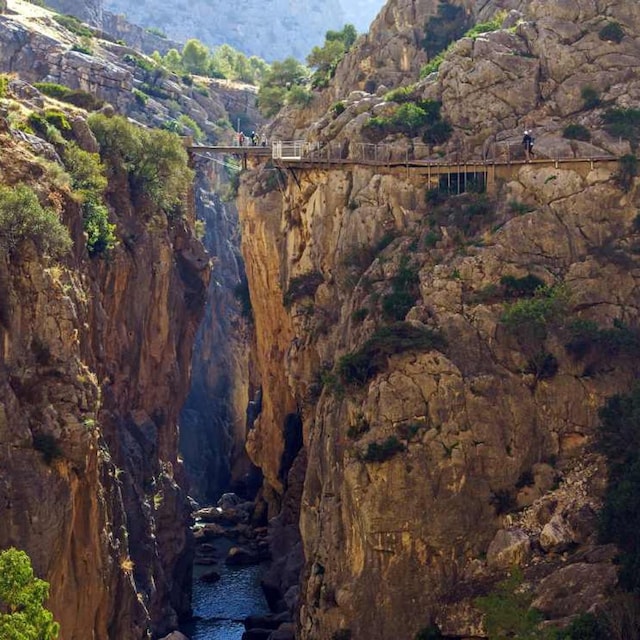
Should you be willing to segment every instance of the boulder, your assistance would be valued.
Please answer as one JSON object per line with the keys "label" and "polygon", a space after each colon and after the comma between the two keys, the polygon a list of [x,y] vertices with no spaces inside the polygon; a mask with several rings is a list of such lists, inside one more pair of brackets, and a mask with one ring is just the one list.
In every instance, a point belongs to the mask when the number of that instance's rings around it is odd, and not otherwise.
{"label": "boulder", "polygon": [[528,535],[522,529],[512,529],[510,530],[499,530],[494,537],[487,552],[487,562],[490,567],[497,568],[507,568],[517,565],[523,566],[529,558],[531,553],[531,543]]}
{"label": "boulder", "polygon": [[223,509],[231,509],[237,506],[242,502],[241,498],[234,493],[224,493],[218,501],[217,506]]}
{"label": "boulder", "polygon": [[617,567],[612,564],[597,564],[575,563],[561,568],[550,575],[541,582],[536,590],[536,596],[532,604],[534,608],[539,610],[545,618],[563,618],[590,610],[596,605],[604,600],[605,594],[610,593],[617,583]]}
{"label": "boulder", "polygon": [[555,514],[551,519],[542,529],[539,539],[540,545],[545,551],[552,552],[561,552],[567,550],[574,542],[573,532],[569,524],[562,515]]}
{"label": "boulder", "polygon": [[262,560],[260,554],[253,550],[242,547],[231,547],[225,560],[225,564],[232,566],[239,566],[255,564],[259,563]]}

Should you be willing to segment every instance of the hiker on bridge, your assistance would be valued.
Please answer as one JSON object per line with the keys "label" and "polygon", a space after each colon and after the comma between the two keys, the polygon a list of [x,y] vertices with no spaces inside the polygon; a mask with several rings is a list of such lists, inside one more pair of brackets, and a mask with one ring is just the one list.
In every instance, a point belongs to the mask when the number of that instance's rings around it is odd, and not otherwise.
{"label": "hiker on bridge", "polygon": [[531,131],[527,129],[524,132],[522,143],[524,149],[526,161],[529,162],[534,155],[533,150],[534,137],[531,135]]}
{"label": "hiker on bridge", "polygon": [[239,146],[244,146],[245,138],[244,134],[241,130],[238,135]]}

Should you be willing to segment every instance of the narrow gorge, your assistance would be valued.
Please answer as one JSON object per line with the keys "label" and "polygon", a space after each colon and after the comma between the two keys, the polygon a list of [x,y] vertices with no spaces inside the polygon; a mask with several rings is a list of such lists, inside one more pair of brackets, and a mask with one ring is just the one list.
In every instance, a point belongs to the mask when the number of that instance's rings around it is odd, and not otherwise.
{"label": "narrow gorge", "polygon": [[[260,602],[220,638],[280,640],[525,640],[633,640],[640,637],[636,490],[640,444],[638,418],[640,189],[637,147],[640,137],[640,6],[634,0],[419,0],[390,0],[347,52],[309,76],[304,100],[293,100],[298,81],[284,85],[281,109],[266,119],[263,88],[169,70],[105,32],[70,20],[36,4],[9,0],[0,15],[0,464],[0,550],[22,548],[51,590],[46,605],[60,625],[61,640],[184,640],[186,633],[207,634],[191,600],[194,568],[199,612],[202,580],[222,584],[237,566],[249,566],[251,586],[258,575],[270,614]],[[209,608],[212,621],[228,621],[215,605],[237,587],[224,587]],[[241,122],[248,139],[254,144],[239,148]],[[533,149],[523,146],[523,131],[531,131]]]}

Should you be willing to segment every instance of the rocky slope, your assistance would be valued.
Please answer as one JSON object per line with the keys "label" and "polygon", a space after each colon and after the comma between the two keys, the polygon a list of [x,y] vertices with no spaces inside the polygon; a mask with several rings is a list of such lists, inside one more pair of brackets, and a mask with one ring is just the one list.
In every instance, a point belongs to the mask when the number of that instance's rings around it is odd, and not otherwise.
{"label": "rocky slope", "polygon": [[[523,163],[491,195],[426,193],[436,185],[417,172],[360,166],[305,169],[274,181],[274,169],[257,167],[242,178],[240,201],[243,247],[252,296],[264,406],[247,447],[278,502],[286,487],[292,414],[299,417],[307,465],[299,521],[305,554],[300,616],[300,638],[411,638],[434,623],[450,638],[486,637],[475,596],[488,592],[513,562],[525,568],[525,584],[545,616],[560,624],[597,603],[616,582],[611,550],[597,546],[594,523],[605,480],[604,461],[588,452],[605,398],[628,389],[637,372],[632,352],[605,353],[594,343],[581,354],[569,348],[578,321],[591,321],[602,329],[638,327],[636,183],[620,181],[615,169],[575,169]],[[390,116],[399,105],[384,99],[385,87],[414,82],[426,54],[418,48],[424,17],[437,15],[437,2],[388,3],[369,35],[337,69],[335,83],[305,111],[285,113],[271,128],[273,137],[303,137],[345,157],[363,157],[362,143],[385,142],[385,153],[451,160],[521,157],[522,128],[535,128],[537,158],[629,154],[630,141],[612,135],[602,122],[605,109],[631,107],[639,88],[640,14],[636,3],[583,1],[570,3],[513,2],[459,3],[475,21],[487,20],[506,9],[501,30],[456,42],[437,72],[410,88],[408,101],[437,100],[452,135],[434,142],[365,127],[371,115]],[[551,309],[542,329],[503,315],[517,296],[505,284],[531,275],[550,287],[541,295]],[[567,124],[581,125],[589,134],[587,141],[563,137]],[[600,30],[609,22],[618,23],[624,36],[617,41],[602,37]],[[593,89],[600,101],[586,105],[583,88]],[[377,95],[358,90],[369,80]],[[337,99],[342,108],[327,109]]]}

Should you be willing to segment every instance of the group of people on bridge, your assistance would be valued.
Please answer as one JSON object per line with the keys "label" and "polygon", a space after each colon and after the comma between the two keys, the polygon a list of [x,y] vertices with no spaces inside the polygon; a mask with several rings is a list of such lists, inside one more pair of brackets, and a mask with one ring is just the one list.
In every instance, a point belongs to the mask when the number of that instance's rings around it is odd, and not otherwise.
{"label": "group of people on bridge", "polygon": [[267,140],[264,135],[260,138],[260,142],[258,142],[258,137],[255,131],[252,131],[250,135],[245,135],[243,131],[239,131],[238,136],[238,145],[242,147],[245,146],[258,146],[259,143],[263,147],[267,147]]}

